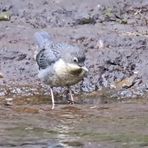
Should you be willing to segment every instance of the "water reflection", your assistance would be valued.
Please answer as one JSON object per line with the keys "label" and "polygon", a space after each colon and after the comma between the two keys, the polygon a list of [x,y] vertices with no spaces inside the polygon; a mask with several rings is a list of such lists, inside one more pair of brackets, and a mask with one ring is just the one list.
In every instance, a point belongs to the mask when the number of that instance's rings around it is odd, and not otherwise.
{"label": "water reflection", "polygon": [[80,121],[80,117],[82,116],[83,112],[83,110],[81,114],[81,110],[78,108],[73,106],[69,106],[69,107],[60,108],[62,109],[58,112],[56,112],[56,114],[58,118],[58,121],[59,119],[57,126],[56,124],[55,130],[58,131],[57,136],[56,134],[56,139],[58,139],[58,144],[60,147],[69,148],[71,146],[76,146],[78,147],[83,145],[81,144],[83,143],[79,142],[80,137],[78,135],[74,135],[72,134],[76,127]]}
{"label": "water reflection", "polygon": [[[43,101],[37,101],[39,98],[32,100],[30,98],[19,100],[14,98],[11,105],[7,106],[5,104],[5,100],[4,103],[1,99],[0,114],[0,147],[23,147],[36,148],[40,147],[57,148],[71,148],[82,147],[86,148],[93,147],[120,147],[121,145],[126,143],[126,147],[138,147],[140,143],[140,145],[148,145],[148,137],[146,137],[146,133],[148,126],[147,112],[148,112],[147,106],[147,102],[143,101],[127,103],[96,104],[99,101],[94,99],[93,103],[88,104],[83,102],[82,104],[67,105],[58,104],[55,109],[56,110],[51,110],[50,105],[43,98]],[[8,101],[10,99],[5,99]],[[23,104],[23,100],[25,101]]]}

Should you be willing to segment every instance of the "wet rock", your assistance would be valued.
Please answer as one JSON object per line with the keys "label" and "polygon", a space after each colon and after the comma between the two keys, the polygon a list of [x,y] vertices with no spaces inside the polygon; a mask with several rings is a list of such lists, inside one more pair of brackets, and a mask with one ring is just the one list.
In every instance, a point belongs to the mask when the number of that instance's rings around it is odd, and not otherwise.
{"label": "wet rock", "polygon": [[125,88],[129,88],[133,86],[134,85],[136,76],[132,75],[134,76],[131,76],[120,81],[116,82],[117,83],[113,86],[116,87],[118,89]]}
{"label": "wet rock", "polygon": [[89,16],[85,17],[84,17],[77,19],[76,19],[74,24],[77,25],[91,24],[95,24],[96,22],[94,18]]}
{"label": "wet rock", "polygon": [[20,61],[26,58],[27,54],[20,54],[17,58],[18,61]]}
{"label": "wet rock", "polygon": [[0,71],[0,78],[3,78],[4,77],[2,73]]}
{"label": "wet rock", "polygon": [[10,19],[10,14],[8,13],[0,13],[0,21],[9,21]]}
{"label": "wet rock", "polygon": [[100,48],[104,48],[104,41],[101,39],[97,41],[95,48],[102,49]]}
{"label": "wet rock", "polygon": [[120,98],[120,100],[123,98],[130,98],[134,97],[133,94],[134,93],[130,90],[122,90],[124,91],[119,91],[118,94]]}
{"label": "wet rock", "polygon": [[4,105],[9,106],[13,105],[13,98],[5,98],[5,100]]}

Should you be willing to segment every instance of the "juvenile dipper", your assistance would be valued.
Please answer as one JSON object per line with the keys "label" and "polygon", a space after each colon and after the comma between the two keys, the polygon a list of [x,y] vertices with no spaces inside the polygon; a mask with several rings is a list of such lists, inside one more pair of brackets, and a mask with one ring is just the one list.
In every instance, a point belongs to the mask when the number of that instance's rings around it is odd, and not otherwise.
{"label": "juvenile dipper", "polygon": [[79,47],[70,45],[65,43],[55,43],[47,32],[36,32],[35,34],[35,38],[40,49],[40,50],[36,57],[36,61],[39,67],[39,71],[38,76],[44,83],[50,86],[50,90],[52,101],[52,108],[53,110],[55,105],[54,101],[54,97],[52,88],[55,87],[68,87],[69,92],[71,100],[73,103],[73,98],[70,86],[75,84],[81,81],[86,75],[88,71],[88,70],[85,66],[84,68],[85,55],[85,51]]}

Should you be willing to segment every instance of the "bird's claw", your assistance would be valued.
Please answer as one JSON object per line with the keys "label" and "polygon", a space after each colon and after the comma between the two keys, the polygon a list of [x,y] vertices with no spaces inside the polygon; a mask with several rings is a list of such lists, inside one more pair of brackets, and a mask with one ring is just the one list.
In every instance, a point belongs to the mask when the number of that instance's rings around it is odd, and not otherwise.
{"label": "bird's claw", "polygon": [[68,100],[68,104],[75,104],[75,102],[71,100]]}

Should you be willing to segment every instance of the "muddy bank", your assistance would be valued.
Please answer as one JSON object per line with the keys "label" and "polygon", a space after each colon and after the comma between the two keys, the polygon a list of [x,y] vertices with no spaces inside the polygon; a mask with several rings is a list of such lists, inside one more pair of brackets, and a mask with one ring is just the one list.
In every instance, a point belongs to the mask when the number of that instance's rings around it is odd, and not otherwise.
{"label": "muddy bank", "polygon": [[[0,56],[1,72],[4,76],[4,78],[0,80],[0,95],[2,96],[14,94],[23,95],[32,95],[40,93],[48,93],[48,88],[42,84],[41,84],[37,77],[37,66],[33,57],[36,47],[33,37],[34,32],[41,30],[44,30],[50,33],[54,37],[57,42],[65,42],[80,46],[88,51],[86,53],[87,58],[86,63],[89,70],[90,71],[88,77],[79,85],[78,85],[72,89],[77,93],[82,92],[91,92],[107,88],[105,87],[112,89],[113,94],[119,98],[142,96],[147,92],[148,88],[148,37],[147,27],[148,23],[148,2],[145,0],[139,1],[131,0],[127,1],[119,0],[118,1],[108,0],[103,1],[99,0],[93,0],[95,1],[87,0],[83,1],[73,0],[69,1],[65,0],[48,1],[44,0],[39,1],[33,0],[29,1],[25,0],[21,2],[18,0],[12,1],[8,0],[6,1],[2,1],[0,7],[0,12],[8,12],[11,16],[10,21],[0,21]],[[58,88],[57,92],[65,91]]]}

